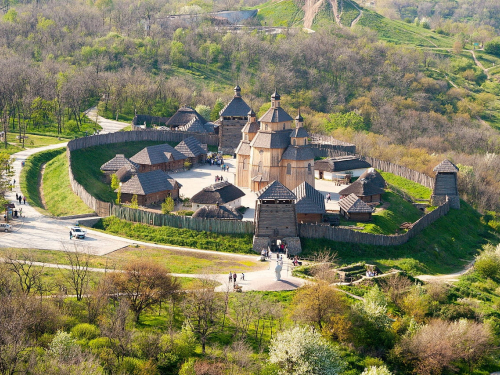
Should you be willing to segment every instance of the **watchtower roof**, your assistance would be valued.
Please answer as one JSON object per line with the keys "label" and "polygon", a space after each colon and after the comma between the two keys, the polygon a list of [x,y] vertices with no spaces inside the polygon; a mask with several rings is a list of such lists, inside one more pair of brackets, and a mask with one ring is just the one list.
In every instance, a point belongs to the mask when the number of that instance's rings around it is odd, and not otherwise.
{"label": "watchtower roof", "polygon": [[443,161],[432,170],[438,173],[457,173],[459,172],[459,168],[451,162],[446,159]]}
{"label": "watchtower roof", "polygon": [[296,195],[282,184],[278,181],[274,180],[269,184],[265,187],[260,190],[257,194],[257,199],[262,200],[266,199],[289,200],[296,200]]}
{"label": "watchtower roof", "polygon": [[318,213],[323,214],[325,213],[325,199],[323,195],[308,183],[304,181],[304,182],[296,187],[293,191],[297,198],[296,203],[296,213],[310,213],[314,214]]}

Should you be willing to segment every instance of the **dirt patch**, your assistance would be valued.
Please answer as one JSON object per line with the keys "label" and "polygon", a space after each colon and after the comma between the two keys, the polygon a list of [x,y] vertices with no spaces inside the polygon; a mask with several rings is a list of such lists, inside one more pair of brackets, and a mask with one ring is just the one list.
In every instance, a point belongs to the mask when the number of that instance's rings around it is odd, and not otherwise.
{"label": "dirt patch", "polygon": [[46,163],[45,163],[41,165],[41,166],[38,183],[39,188],[39,192],[40,200],[42,207],[41,206],[42,209],[46,209],[46,203],[43,192],[43,175],[45,171]]}
{"label": "dirt patch", "polygon": [[303,8],[304,12],[305,12],[304,17],[304,27],[308,29],[310,29],[311,28],[315,17],[318,12],[321,5],[323,4],[324,0],[306,0],[305,4]]}

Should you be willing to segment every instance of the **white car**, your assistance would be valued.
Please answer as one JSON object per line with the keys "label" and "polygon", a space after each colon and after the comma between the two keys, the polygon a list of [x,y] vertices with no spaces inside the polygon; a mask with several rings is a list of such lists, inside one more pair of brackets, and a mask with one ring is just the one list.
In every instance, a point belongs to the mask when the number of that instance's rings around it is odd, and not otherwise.
{"label": "white car", "polygon": [[86,234],[86,230],[83,229],[79,227],[71,227],[70,229],[72,236],[78,239],[85,239]]}
{"label": "white car", "polygon": [[10,224],[4,223],[0,223],[0,231],[11,232],[12,230],[12,226]]}

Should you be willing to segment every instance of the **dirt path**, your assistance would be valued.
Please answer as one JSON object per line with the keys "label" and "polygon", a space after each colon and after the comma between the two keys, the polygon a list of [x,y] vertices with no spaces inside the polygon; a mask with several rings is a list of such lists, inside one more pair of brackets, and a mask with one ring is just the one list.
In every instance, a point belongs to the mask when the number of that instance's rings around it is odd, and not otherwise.
{"label": "dirt path", "polygon": [[306,0],[305,4],[302,9],[303,9],[305,13],[304,16],[304,27],[308,29],[311,29],[314,19],[319,10],[320,6],[323,4],[324,0]]}
{"label": "dirt path", "polygon": [[492,78],[491,77],[487,69],[483,66],[481,62],[479,62],[477,58],[474,50],[464,50],[471,53],[476,64],[479,68],[483,70],[483,71],[487,76],[488,79]]}
{"label": "dirt path", "polygon": [[468,263],[464,269],[458,272],[449,274],[441,275],[422,275],[414,277],[422,281],[429,282],[448,282],[457,281],[460,276],[465,274],[469,272],[469,271],[473,269],[474,261],[472,261]]}
{"label": "dirt path", "polygon": [[363,12],[354,1],[351,1],[352,5],[359,11],[359,15],[353,20],[350,26],[351,28],[355,26],[362,16],[363,14]]}
{"label": "dirt path", "polygon": [[45,171],[46,163],[43,163],[41,166],[38,184],[39,186],[39,194],[42,207],[45,211],[46,207],[46,203],[43,191],[43,176]]}

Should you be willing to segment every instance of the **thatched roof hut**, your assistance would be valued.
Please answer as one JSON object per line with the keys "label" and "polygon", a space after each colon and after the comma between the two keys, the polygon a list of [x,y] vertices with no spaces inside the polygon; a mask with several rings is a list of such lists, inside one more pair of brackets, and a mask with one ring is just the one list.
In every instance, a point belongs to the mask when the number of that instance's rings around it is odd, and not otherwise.
{"label": "thatched roof hut", "polygon": [[345,197],[351,194],[354,194],[358,197],[365,202],[380,202],[381,196],[385,190],[377,186],[370,181],[363,178],[364,179],[359,179],[347,187],[341,190],[338,194],[342,197]]}
{"label": "thatched roof hut", "polygon": [[192,217],[197,218],[212,219],[227,220],[241,220],[244,216],[233,208],[224,206],[202,206],[196,210]]}
{"label": "thatched roof hut", "polygon": [[378,171],[371,167],[366,170],[359,178],[360,179],[364,179],[371,182],[371,183],[380,188],[385,189],[387,185],[386,181],[385,180]]}

